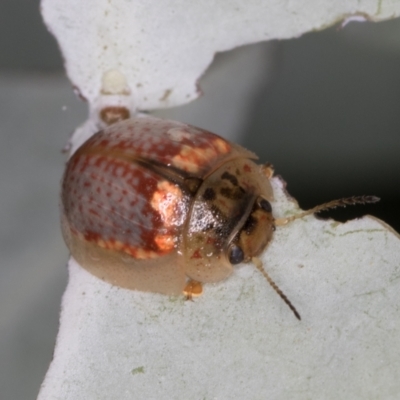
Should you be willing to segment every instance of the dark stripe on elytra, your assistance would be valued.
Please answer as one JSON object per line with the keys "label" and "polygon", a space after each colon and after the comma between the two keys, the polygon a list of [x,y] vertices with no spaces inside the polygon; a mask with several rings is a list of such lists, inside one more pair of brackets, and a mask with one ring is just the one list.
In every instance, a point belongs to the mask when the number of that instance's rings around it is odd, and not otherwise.
{"label": "dark stripe on elytra", "polygon": [[155,161],[148,162],[140,159],[136,159],[135,163],[157,174],[166,180],[178,185],[182,191],[193,196],[196,194],[203,181],[202,179],[195,177],[188,176],[187,172],[172,166],[167,166],[159,162]]}
{"label": "dark stripe on elytra", "polygon": [[221,175],[221,179],[223,179],[227,180],[235,186],[238,186],[238,180],[235,175],[233,175],[228,172],[225,172]]}
{"label": "dark stripe on elytra", "polygon": [[176,167],[169,165],[167,166],[160,162],[156,161],[151,161],[149,162],[137,159],[136,163],[156,173],[165,179],[172,182],[176,184],[185,192],[191,195],[195,195],[202,184],[204,179],[197,177],[190,176],[189,173]]}

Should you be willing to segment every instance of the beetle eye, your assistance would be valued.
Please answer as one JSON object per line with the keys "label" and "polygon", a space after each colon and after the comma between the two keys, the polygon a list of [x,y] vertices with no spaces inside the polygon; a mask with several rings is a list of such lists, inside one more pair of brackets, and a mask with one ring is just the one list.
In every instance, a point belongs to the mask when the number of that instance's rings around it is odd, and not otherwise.
{"label": "beetle eye", "polygon": [[244,253],[242,249],[238,246],[237,245],[233,245],[230,250],[229,259],[230,263],[234,265],[237,264],[241,263],[244,259]]}
{"label": "beetle eye", "polygon": [[262,209],[267,212],[272,212],[272,208],[270,202],[265,199],[261,198],[258,202],[259,207]]}

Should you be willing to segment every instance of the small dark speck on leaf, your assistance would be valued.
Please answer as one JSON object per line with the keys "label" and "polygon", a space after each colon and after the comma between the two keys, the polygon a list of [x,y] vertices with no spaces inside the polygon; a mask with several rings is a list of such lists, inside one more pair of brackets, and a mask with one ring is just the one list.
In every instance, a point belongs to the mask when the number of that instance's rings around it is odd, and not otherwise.
{"label": "small dark speck on leaf", "polygon": [[163,96],[158,100],[162,101],[166,101],[172,92],[172,89],[166,89],[164,92]]}
{"label": "small dark speck on leaf", "polygon": [[145,366],[142,366],[132,369],[132,372],[131,370],[132,375],[140,374],[145,372],[144,367]]}

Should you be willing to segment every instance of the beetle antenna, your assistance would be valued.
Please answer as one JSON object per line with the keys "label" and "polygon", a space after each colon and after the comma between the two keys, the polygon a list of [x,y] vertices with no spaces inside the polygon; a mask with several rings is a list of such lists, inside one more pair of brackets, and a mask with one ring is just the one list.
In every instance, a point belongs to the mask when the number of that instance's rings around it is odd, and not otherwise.
{"label": "beetle antenna", "polygon": [[300,315],[296,309],[287,297],[278,286],[272,279],[264,269],[262,263],[260,259],[256,257],[252,257],[252,261],[256,267],[263,275],[271,286],[282,299],[288,306],[292,311],[298,320],[302,320],[301,319]]}
{"label": "beetle antenna", "polygon": [[324,203],[313,208],[292,216],[285,218],[279,218],[275,220],[275,225],[284,225],[297,219],[302,218],[308,215],[316,213],[329,209],[333,209],[339,207],[346,207],[347,205],[366,204],[379,202],[380,198],[373,196],[354,196],[352,197],[345,198],[329,201],[331,202]]}

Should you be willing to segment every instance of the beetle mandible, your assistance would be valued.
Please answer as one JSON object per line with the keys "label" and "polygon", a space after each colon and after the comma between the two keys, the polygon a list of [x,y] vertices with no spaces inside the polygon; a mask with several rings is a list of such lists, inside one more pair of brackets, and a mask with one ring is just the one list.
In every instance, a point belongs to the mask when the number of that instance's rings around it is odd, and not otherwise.
{"label": "beetle mandible", "polygon": [[272,173],[271,168],[255,164],[257,157],[251,152],[208,131],[178,122],[158,119],[153,117],[138,117],[116,123],[93,135],[73,154],[67,165],[62,184],[61,206],[63,236],[73,256],[79,264],[96,276],[114,285],[130,289],[176,295],[184,293],[188,298],[202,293],[202,283],[214,283],[226,278],[232,273],[234,264],[252,261],[299,319],[298,312],[264,270],[258,258],[270,241],[277,224],[284,224],[293,219],[330,207],[376,201],[371,197],[356,197],[330,202],[288,219],[274,220],[270,201],[274,198],[269,178]]}

